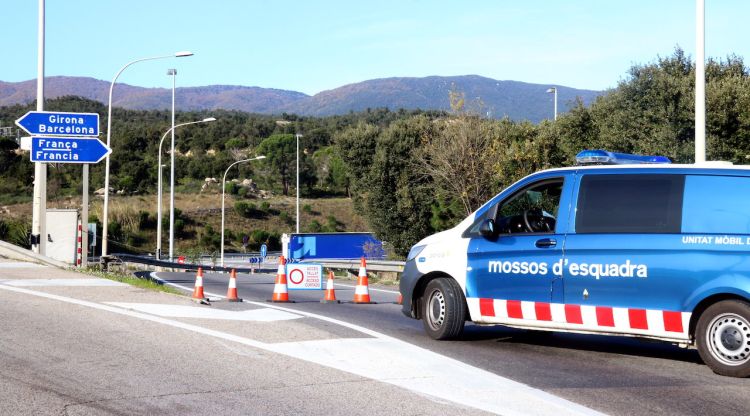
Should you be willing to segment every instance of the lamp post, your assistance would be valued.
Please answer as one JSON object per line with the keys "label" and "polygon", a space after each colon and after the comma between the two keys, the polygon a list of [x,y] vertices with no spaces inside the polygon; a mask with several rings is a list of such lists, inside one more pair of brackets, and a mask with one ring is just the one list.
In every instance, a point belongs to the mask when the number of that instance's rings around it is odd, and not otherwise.
{"label": "lamp post", "polygon": [[705,0],[696,0],[696,49],[695,110],[695,163],[706,162],[706,132],[705,75]]}
{"label": "lamp post", "polygon": [[[116,81],[122,72],[128,67],[133,64],[144,61],[176,57],[183,57],[192,56],[193,52],[183,51],[169,55],[165,55],[138,59],[130,62],[125,65],[120,69],[112,80],[109,92],[108,107],[107,132],[107,146],[110,147],[111,135],[112,107],[112,95],[114,86]],[[108,212],[109,198],[110,154],[105,157],[105,174],[104,191],[103,214],[102,249],[101,256],[106,257],[108,250]]]}
{"label": "lamp post", "polygon": [[220,247],[221,267],[224,267],[224,241],[225,219],[225,187],[226,177],[230,169],[234,166],[238,164],[252,161],[257,160],[265,159],[267,156],[262,155],[254,158],[246,159],[234,162],[227,168],[223,176],[222,185],[222,197],[221,210],[222,214],[221,225],[221,242]]}
{"label": "lamp post", "polygon": [[299,176],[300,172],[299,163],[299,139],[304,135],[297,133],[299,134],[295,134],[296,140],[296,233],[299,234],[300,232],[300,223],[299,200],[300,196],[299,185]]}
{"label": "lamp post", "polygon": [[169,262],[173,261],[174,255],[174,190],[175,156],[175,133],[174,129],[175,123],[175,101],[176,69],[169,69],[166,74],[172,76],[172,108],[171,123],[172,127],[171,130],[170,177],[170,208],[169,241]]}
{"label": "lamp post", "polygon": [[[157,192],[158,196],[157,203],[157,237],[156,258],[161,259],[161,245],[162,237],[161,239],[162,225],[162,173],[161,167],[163,166],[161,161],[162,153],[162,147],[164,140],[170,132],[174,132],[176,128],[188,125],[207,122],[211,122],[217,119],[210,117],[202,120],[178,124],[172,127],[164,133],[159,143],[158,158],[158,179]],[[172,244],[170,240],[170,248]]]}
{"label": "lamp post", "polygon": [[546,90],[547,93],[553,93],[554,95],[554,119],[556,122],[557,118],[557,89],[556,87],[552,87]]}

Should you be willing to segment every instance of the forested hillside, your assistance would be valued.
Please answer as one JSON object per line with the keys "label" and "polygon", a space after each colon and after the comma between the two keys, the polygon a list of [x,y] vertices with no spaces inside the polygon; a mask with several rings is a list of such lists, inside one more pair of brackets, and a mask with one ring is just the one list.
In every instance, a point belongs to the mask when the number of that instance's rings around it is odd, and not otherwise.
{"label": "forested hillside", "polygon": [[[428,234],[450,227],[493,195],[516,180],[538,169],[573,164],[573,156],[583,148],[602,148],[614,151],[664,155],[679,163],[693,162],[694,66],[680,49],[672,55],[648,64],[634,66],[616,88],[587,107],[580,102],[557,120],[537,123],[487,119],[481,105],[459,90],[449,93],[450,112],[419,112],[379,110],[322,118],[285,115],[279,118],[236,112],[178,113],[178,123],[213,116],[219,121],[186,127],[177,131],[178,158],[177,171],[182,185],[212,177],[220,178],[228,164],[247,155],[266,154],[268,160],[246,164],[230,173],[229,177],[253,178],[260,188],[279,194],[294,193],[294,133],[301,133],[301,190],[304,197],[350,196],[373,232],[393,245],[396,253],[403,256],[412,244]],[[750,157],[750,77],[742,59],[731,56],[725,60],[710,60],[707,69],[707,158],[745,164]],[[154,193],[156,181],[156,149],[160,137],[169,127],[168,111],[129,111],[116,109],[113,120],[113,187],[127,193]],[[27,155],[17,155],[13,140],[0,140],[0,195],[4,202],[31,197],[32,169]],[[80,167],[61,165],[50,168],[50,197],[75,193]],[[106,109],[96,102],[71,97],[46,103],[50,110],[99,112],[106,126]],[[0,125],[7,126],[32,106],[0,107]],[[93,187],[101,187],[103,163],[94,167]]]}

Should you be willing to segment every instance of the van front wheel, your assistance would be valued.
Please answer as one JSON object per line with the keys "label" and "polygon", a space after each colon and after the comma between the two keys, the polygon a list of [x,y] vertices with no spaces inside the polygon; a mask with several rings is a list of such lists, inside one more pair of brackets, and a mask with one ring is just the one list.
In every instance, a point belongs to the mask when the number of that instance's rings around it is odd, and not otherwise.
{"label": "van front wheel", "polygon": [[707,308],[701,316],[696,327],[696,341],[699,353],[704,362],[717,374],[735,377],[750,377],[750,305],[746,302],[735,300],[729,300],[716,303]]}
{"label": "van front wheel", "polygon": [[422,317],[424,327],[428,335],[434,339],[440,340],[456,338],[462,333],[466,314],[466,303],[460,286],[452,278],[436,278],[428,283],[421,302],[423,306]]}

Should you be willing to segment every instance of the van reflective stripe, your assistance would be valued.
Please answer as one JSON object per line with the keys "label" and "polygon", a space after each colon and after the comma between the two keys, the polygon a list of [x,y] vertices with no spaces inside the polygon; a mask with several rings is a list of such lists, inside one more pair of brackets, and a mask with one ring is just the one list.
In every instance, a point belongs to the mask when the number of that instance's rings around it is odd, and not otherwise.
{"label": "van reflective stripe", "polygon": [[639,329],[648,330],[648,327],[646,310],[642,309],[628,309],[629,320],[629,324],[631,328],[635,329]]}
{"label": "van reflective stripe", "polygon": [[631,308],[539,302],[482,298],[466,298],[473,321],[483,323],[516,324],[566,330],[578,330],[613,333],[617,332],[674,339],[688,339],[687,330],[691,313],[676,311],[650,310]]}
{"label": "van reflective stripe", "polygon": [[615,327],[613,312],[613,308],[609,307],[605,307],[597,306],[596,311],[597,322],[599,326]]}
{"label": "van reflective stripe", "polygon": [[683,332],[683,328],[681,318],[679,312],[663,311],[664,321],[664,325],[665,331],[674,332]]}

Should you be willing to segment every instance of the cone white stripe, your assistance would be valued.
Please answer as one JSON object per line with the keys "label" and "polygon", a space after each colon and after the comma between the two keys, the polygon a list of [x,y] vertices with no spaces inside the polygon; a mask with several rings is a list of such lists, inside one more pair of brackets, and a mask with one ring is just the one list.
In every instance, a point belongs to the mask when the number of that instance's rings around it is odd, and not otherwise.
{"label": "cone white stripe", "polygon": [[236,283],[236,279],[234,278],[230,278],[229,284],[229,288],[231,289],[235,289],[237,288]]}
{"label": "cone white stripe", "polygon": [[281,284],[277,283],[276,285],[275,283],[274,293],[288,293],[287,290],[287,285],[285,284]]}
{"label": "cone white stripe", "polygon": [[355,289],[355,294],[358,295],[369,295],[368,287],[363,285],[357,285]]}
{"label": "cone white stripe", "polygon": [[364,267],[360,267],[359,270],[359,277],[366,277],[367,275],[366,268]]}

